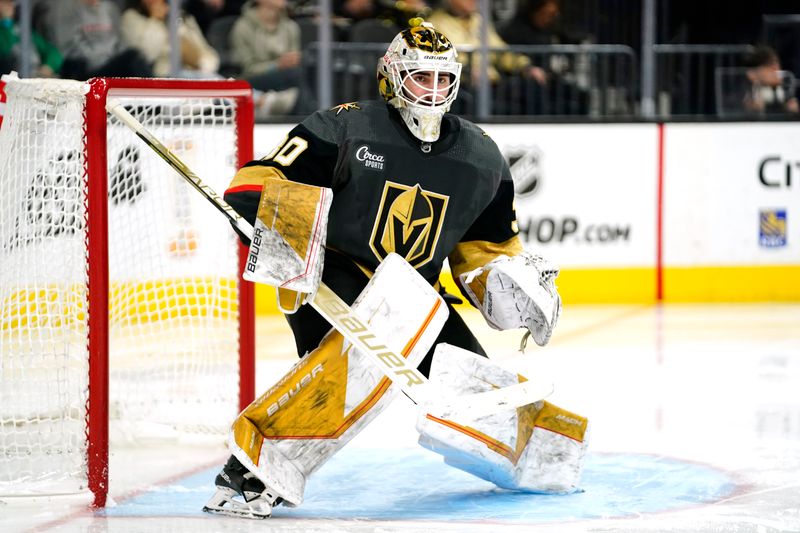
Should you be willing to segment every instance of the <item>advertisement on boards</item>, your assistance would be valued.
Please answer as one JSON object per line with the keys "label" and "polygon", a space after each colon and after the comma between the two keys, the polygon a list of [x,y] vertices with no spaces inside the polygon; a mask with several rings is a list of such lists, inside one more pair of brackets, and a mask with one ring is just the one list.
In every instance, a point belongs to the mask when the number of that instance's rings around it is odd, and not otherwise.
{"label": "advertisement on boards", "polygon": [[655,261],[657,170],[656,162],[657,127],[651,124],[555,125],[486,125],[485,130],[495,141],[508,160],[515,183],[516,209],[522,240],[527,249],[557,259],[560,265],[580,268],[653,266]]}
{"label": "advertisement on boards", "polygon": [[668,266],[695,266],[710,265],[743,266],[800,264],[800,123],[734,123],[730,124],[669,124],[665,130],[664,198],[664,260]]}

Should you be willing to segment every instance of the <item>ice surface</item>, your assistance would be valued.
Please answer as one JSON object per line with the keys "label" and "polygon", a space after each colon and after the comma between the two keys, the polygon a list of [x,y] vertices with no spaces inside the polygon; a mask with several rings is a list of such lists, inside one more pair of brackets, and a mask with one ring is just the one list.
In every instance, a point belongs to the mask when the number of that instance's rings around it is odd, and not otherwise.
{"label": "ice surface", "polygon": [[[111,497],[116,504],[96,513],[86,510],[86,497],[66,496],[36,499],[0,497],[0,530],[5,531],[304,531],[388,532],[393,531],[694,531],[747,532],[800,531],[800,304],[716,305],[620,306],[568,306],[549,346],[543,349],[531,346],[523,356],[512,353],[520,338],[516,333],[490,331],[473,312],[466,318],[494,358],[524,374],[547,373],[557,384],[551,401],[592,419],[592,438],[581,493],[560,496],[510,493],[444,465],[439,458],[416,445],[413,408],[403,397],[310,480],[305,503],[296,509],[277,507],[274,517],[265,522],[207,515],[198,510],[211,494],[214,474],[227,455],[222,445],[181,445],[166,443],[144,449],[112,446]],[[291,365],[292,342],[284,322],[268,319],[259,324],[259,390],[264,389]]]}

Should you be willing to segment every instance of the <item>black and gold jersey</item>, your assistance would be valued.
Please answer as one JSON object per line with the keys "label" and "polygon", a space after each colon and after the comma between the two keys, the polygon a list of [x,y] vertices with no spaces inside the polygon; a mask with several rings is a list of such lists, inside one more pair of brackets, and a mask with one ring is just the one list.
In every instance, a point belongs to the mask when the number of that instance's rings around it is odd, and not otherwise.
{"label": "black and gold jersey", "polygon": [[398,253],[432,283],[437,282],[444,260],[449,256],[455,274],[480,266],[502,253],[513,255],[521,251],[513,208],[513,186],[508,165],[493,141],[478,126],[453,115],[444,115],[440,140],[429,144],[423,143],[410,134],[396,110],[382,102],[357,102],[314,113],[291,130],[285,139],[266,157],[249,163],[239,171],[225,194],[225,200],[247,220],[254,223],[262,185],[268,176],[331,188],[334,194],[329,216],[327,246],[340,252],[372,272],[389,252]]}

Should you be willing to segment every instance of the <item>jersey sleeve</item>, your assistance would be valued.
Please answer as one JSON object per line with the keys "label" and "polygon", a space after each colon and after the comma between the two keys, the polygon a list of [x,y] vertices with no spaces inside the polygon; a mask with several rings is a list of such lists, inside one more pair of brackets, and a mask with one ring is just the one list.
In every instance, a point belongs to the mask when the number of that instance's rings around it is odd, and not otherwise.
{"label": "jersey sleeve", "polygon": [[512,256],[522,253],[523,247],[518,235],[518,228],[514,206],[514,189],[508,165],[503,158],[503,168],[502,177],[494,197],[469,228],[448,258],[452,274],[457,283],[459,275],[485,265],[501,255]]}
{"label": "jersey sleeve", "polygon": [[341,134],[334,123],[319,111],[293,128],[271,153],[259,160],[252,161],[244,165],[236,174],[224,194],[224,200],[242,217],[254,224],[263,187],[267,180],[272,179],[288,180],[321,187],[331,187],[339,153],[339,138]]}

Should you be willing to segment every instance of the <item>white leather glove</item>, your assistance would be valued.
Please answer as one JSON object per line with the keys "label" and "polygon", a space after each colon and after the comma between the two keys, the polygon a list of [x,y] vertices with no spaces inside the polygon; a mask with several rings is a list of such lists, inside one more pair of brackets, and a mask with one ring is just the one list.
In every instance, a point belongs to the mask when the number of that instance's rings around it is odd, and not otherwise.
{"label": "white leather glove", "polygon": [[[539,346],[547,345],[561,312],[561,300],[555,285],[555,280],[559,272],[558,267],[538,255],[524,252],[511,258],[504,256],[494,260],[483,267],[461,275],[462,284],[471,295],[489,324],[496,329],[504,330],[523,327],[527,328]],[[484,281],[484,291],[482,301],[478,300],[470,285],[485,272],[489,272]],[[528,335],[523,340],[523,347]]]}

